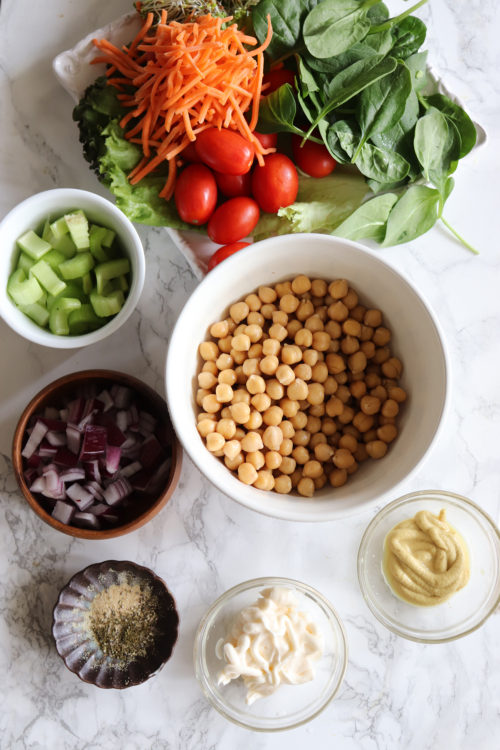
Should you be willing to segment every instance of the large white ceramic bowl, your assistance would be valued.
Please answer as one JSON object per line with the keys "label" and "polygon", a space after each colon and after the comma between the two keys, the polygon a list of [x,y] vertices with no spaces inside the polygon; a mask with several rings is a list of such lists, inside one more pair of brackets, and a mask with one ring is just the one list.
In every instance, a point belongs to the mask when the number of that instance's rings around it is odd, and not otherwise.
{"label": "large white ceramic bowl", "polygon": [[[254,244],[230,257],[209,273],[190,297],[179,317],[171,337],[166,366],[166,390],[170,413],[175,430],[189,456],[206,477],[224,493],[253,510],[283,519],[316,521],[335,520],[364,510],[390,493],[394,495],[395,487],[417,469],[435,441],[448,401],[449,365],[439,325],[432,311],[410,282],[381,259],[380,255],[350,241],[319,234],[296,234],[276,237]],[[207,450],[196,428],[196,376],[199,366],[198,344],[207,338],[209,326],[225,315],[229,306],[260,286],[291,278],[300,273],[323,279],[347,278],[365,302],[382,310],[386,323],[393,333],[392,350],[404,363],[402,383],[409,395],[399,423],[401,432],[382,461],[366,461],[342,488],[326,486],[311,499],[260,490],[242,483],[223,464]]]}
{"label": "large white ceramic bowl", "polygon": [[[110,201],[92,192],[68,188],[58,188],[33,195],[19,204],[8,213],[0,223],[0,315],[9,326],[19,334],[34,343],[54,348],[72,348],[83,347],[101,340],[113,333],[129,318],[136,306],[142,291],[145,275],[145,259],[141,240],[131,221]],[[18,309],[8,295],[6,289],[8,277],[14,269],[18,254],[17,239],[29,229],[38,230],[48,216],[55,218],[75,209],[82,209],[90,220],[115,231],[124,252],[129,258],[131,266],[131,282],[129,291],[122,308],[119,313],[103,326],[95,331],[77,336],[60,336],[40,327]]]}

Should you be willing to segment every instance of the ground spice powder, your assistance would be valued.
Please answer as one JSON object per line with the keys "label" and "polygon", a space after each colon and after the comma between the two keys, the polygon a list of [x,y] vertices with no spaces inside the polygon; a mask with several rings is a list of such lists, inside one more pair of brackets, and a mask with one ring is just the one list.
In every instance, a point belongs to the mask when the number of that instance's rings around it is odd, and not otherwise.
{"label": "ground spice powder", "polygon": [[105,655],[121,662],[129,663],[140,657],[145,657],[154,647],[157,634],[157,627],[159,615],[159,601],[149,586],[123,581],[106,588],[96,594],[86,615],[86,626]]}

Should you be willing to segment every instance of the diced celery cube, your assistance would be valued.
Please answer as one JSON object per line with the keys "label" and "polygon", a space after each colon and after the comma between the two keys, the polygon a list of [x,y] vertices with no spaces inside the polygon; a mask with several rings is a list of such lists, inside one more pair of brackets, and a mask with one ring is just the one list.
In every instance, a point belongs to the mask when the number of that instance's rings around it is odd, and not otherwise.
{"label": "diced celery cube", "polygon": [[87,296],[91,293],[93,286],[92,278],[90,273],[87,273],[83,276],[82,281],[82,287],[83,291]]}
{"label": "diced celery cube", "polygon": [[26,275],[29,273],[30,268],[34,265],[35,261],[23,252],[21,252],[16,266],[24,271]]}
{"label": "diced celery cube", "polygon": [[77,335],[94,330],[102,326],[106,322],[97,317],[91,305],[89,304],[82,304],[80,308],[73,311],[68,315],[68,321],[71,335]]}
{"label": "diced celery cube", "polygon": [[124,300],[124,296],[122,290],[117,290],[106,296],[101,295],[96,292],[92,292],[90,296],[90,301],[95,313],[99,317],[108,317],[117,314],[123,306]]}
{"label": "diced celery cube", "polygon": [[68,315],[67,311],[61,309],[58,305],[54,305],[49,316],[49,327],[51,332],[57,335],[69,335]]}
{"label": "diced celery cube", "polygon": [[51,295],[58,295],[66,288],[66,284],[60,278],[53,270],[49,264],[42,259],[32,266],[30,272]]}
{"label": "diced celery cube", "polygon": [[44,256],[43,261],[47,263],[52,269],[53,271],[57,272],[60,264],[66,260],[66,256],[58,250],[53,249]]}
{"label": "diced celery cube", "polygon": [[39,302],[35,302],[35,303],[28,305],[21,306],[20,308],[22,312],[32,319],[35,323],[41,327],[45,327],[49,319],[49,313],[47,309],[41,304]]}
{"label": "diced celery cube", "polygon": [[97,261],[102,262],[109,260],[107,253],[102,248],[102,243],[107,231],[104,227],[100,227],[96,225],[91,225],[90,230],[90,251]]}
{"label": "diced celery cube", "polygon": [[23,269],[18,269],[11,274],[7,286],[7,291],[15,303],[19,306],[29,305],[39,301],[44,293],[42,288],[36,278],[32,277],[27,279]]}
{"label": "diced celery cube", "polygon": [[59,238],[67,234],[69,230],[66,220],[63,216],[54,221],[50,226],[51,231],[56,238]]}
{"label": "diced celery cube", "polygon": [[64,216],[67,225],[72,239],[78,251],[84,250],[88,249],[90,244],[89,239],[89,227],[87,218],[81,209]]}
{"label": "diced celery cube", "polygon": [[129,273],[130,269],[130,263],[128,258],[122,258],[101,263],[95,267],[95,271],[97,286],[97,293],[102,295],[104,287],[106,281]]}
{"label": "diced celery cube", "polygon": [[41,238],[32,230],[27,230],[17,241],[18,246],[30,257],[37,261],[46,253],[51,249],[52,249],[50,244]]}
{"label": "diced celery cube", "polygon": [[114,241],[116,234],[113,230],[109,229],[106,229],[106,234],[102,241],[102,245],[107,248],[111,247]]}
{"label": "diced celery cube", "polygon": [[72,258],[65,261],[60,265],[59,270],[64,279],[72,279],[83,278],[94,266],[94,260],[92,255],[88,252],[84,253],[79,253]]}

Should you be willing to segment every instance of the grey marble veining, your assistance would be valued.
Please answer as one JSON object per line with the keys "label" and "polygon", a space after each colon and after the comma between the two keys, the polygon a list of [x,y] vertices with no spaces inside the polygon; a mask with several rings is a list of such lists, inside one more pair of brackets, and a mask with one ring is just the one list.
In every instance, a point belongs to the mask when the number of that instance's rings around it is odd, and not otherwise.
{"label": "grey marble veining", "polygon": [[[36,391],[62,374],[92,366],[112,367],[140,377],[164,393],[163,373],[168,336],[183,304],[197,283],[193,274],[164,231],[140,228],[147,258],[146,288],[135,313],[116,335],[88,349],[63,352],[30,345],[0,323],[0,750],[235,750],[303,750],[305,745],[323,750],[435,750],[442,747],[464,750],[496,750],[500,745],[500,612],[496,612],[480,630],[454,643],[427,647],[395,637],[373,618],[362,599],[356,580],[356,554],[360,538],[374,510],[344,522],[313,525],[286,523],[249,512],[215,490],[185,458],[178,490],[154,523],[120,539],[96,543],[74,540],[44,526],[23,501],[14,481],[9,458],[12,433],[23,406]],[[435,309],[445,333],[452,364],[453,403],[445,428],[428,461],[401,492],[432,487],[454,490],[474,499],[498,521],[500,517],[500,417],[499,384],[500,353],[499,248],[500,95],[499,64],[500,6],[496,0],[433,0],[419,12],[429,25],[428,44],[431,62],[489,133],[486,147],[470,155],[458,169],[456,187],[445,209],[448,220],[482,251],[477,259],[463,249],[439,226],[412,244],[382,251],[386,259],[413,280]],[[259,574],[297,577],[320,589],[334,604],[346,625],[350,655],[345,681],[335,700],[312,724],[279,735],[253,735],[228,723],[209,707],[197,685],[192,665],[192,644],[198,621],[209,604],[229,586]],[[72,103],[53,78],[50,60],[89,32],[130,9],[129,1],[3,0],[0,11],[0,216],[29,194],[56,186],[80,187],[105,194],[83,161],[71,115]],[[63,667],[50,639],[51,612],[60,586],[85,564],[115,557],[149,565],[166,580],[176,599],[181,616],[180,637],[170,663],[152,680],[127,692],[101,691],[83,683]],[[390,2],[391,10],[405,6]]]}

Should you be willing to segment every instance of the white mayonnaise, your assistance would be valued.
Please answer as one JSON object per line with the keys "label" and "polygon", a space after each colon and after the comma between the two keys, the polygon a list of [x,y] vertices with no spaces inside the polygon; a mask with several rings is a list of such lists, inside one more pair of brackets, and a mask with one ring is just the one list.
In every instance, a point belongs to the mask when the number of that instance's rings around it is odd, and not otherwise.
{"label": "white mayonnaise", "polygon": [[290,590],[279,586],[262,590],[257,603],[242,610],[233,622],[226,638],[218,641],[216,651],[218,658],[226,660],[227,664],[218,675],[218,684],[226,685],[232,680],[242,677],[247,689],[246,701],[249,706],[258,699],[273,694],[282,683],[295,685],[307,682],[314,678],[314,663],[318,661],[323,651],[323,637],[307,613],[299,610],[297,596]]}

